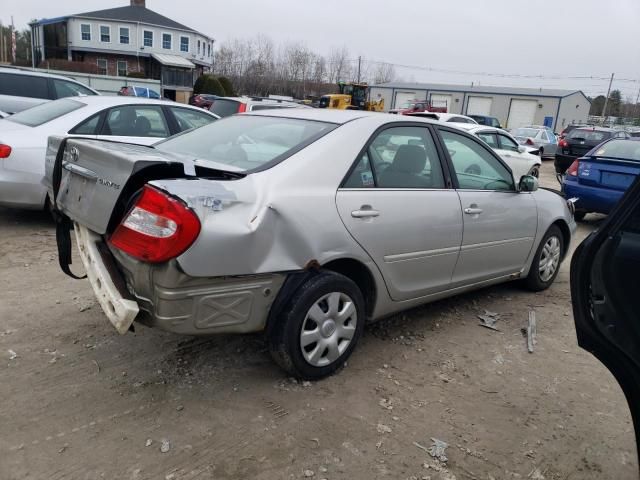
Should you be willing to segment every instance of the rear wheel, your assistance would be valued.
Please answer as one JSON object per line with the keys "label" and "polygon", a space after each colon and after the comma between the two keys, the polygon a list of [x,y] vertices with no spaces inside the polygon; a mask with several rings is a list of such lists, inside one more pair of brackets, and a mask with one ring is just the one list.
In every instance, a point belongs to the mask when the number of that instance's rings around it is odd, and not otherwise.
{"label": "rear wheel", "polygon": [[278,323],[271,328],[267,339],[272,357],[288,374],[300,379],[315,380],[330,375],[343,366],[355,347],[362,333],[365,319],[364,300],[362,294],[356,284],[345,276],[331,272],[322,272],[304,283],[282,309],[280,314],[273,320]]}
{"label": "rear wheel", "polygon": [[533,291],[539,291],[547,289],[554,281],[558,273],[560,267],[560,263],[564,249],[564,240],[560,230],[556,225],[552,225],[548,230],[540,243],[532,262],[528,276],[525,280],[525,284],[527,288]]}

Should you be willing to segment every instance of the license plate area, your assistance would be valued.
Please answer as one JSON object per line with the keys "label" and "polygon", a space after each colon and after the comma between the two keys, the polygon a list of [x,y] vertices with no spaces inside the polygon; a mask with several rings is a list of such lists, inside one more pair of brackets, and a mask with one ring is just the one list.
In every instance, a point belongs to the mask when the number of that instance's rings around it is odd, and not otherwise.
{"label": "license plate area", "polygon": [[58,195],[58,201],[65,206],[65,210],[72,216],[83,218],[88,214],[91,208],[96,189],[97,176],[92,171],[66,163],[63,166],[63,170],[60,187]]}
{"label": "license plate area", "polygon": [[625,174],[610,172],[601,172],[601,183],[605,186],[620,189],[625,189],[629,187],[634,181],[635,177],[634,175]]}

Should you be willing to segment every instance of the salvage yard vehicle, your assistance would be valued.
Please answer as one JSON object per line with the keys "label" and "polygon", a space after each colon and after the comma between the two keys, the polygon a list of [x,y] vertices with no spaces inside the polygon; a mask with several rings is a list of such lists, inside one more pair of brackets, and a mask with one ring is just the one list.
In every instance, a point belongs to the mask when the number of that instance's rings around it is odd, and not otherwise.
{"label": "salvage yard vehicle", "polygon": [[[282,368],[297,378],[318,379],[337,371],[351,355],[366,323],[415,306],[485,286],[516,279],[535,292],[552,285],[576,227],[568,204],[558,193],[538,188],[537,179],[528,175],[515,180],[509,167],[480,139],[445,123],[369,112],[310,109],[282,109],[232,116],[148,147],[86,139],[50,137],[47,158],[47,183],[57,209],[61,268],[69,272],[71,222],[88,278],[108,319],[124,335],[135,321],[166,330],[191,335],[264,331],[271,354]],[[469,163],[477,164],[479,171],[466,172]]]}
{"label": "salvage yard vehicle", "polygon": [[432,111],[426,112],[413,112],[405,113],[404,115],[414,118],[427,118],[444,122],[478,125],[476,121],[469,117],[464,115],[458,114],[444,113]]}
{"label": "salvage yard vehicle", "polygon": [[571,295],[578,345],[591,353],[609,369],[622,388],[629,406],[634,427],[638,453],[640,456],[640,331],[637,326],[640,315],[640,300],[637,287],[637,274],[640,268],[640,180],[638,176],[603,224],[580,244],[573,255],[571,263]]}
{"label": "salvage yard vehicle", "polygon": [[43,209],[48,202],[45,188],[42,184],[45,168],[45,155],[48,135],[79,135],[148,145],[174,134],[215,121],[218,117],[211,113],[198,108],[167,101],[145,99],[123,96],[91,96],[59,99],[36,106],[0,120],[0,206],[33,209]]}
{"label": "salvage yard vehicle", "polygon": [[381,112],[384,111],[384,99],[380,98],[377,100],[371,100],[369,87],[367,83],[338,82],[339,93],[323,95],[320,99],[318,107],[321,108],[345,110],[361,110]]}
{"label": "salvage yard vehicle", "polygon": [[[539,177],[539,170],[541,166],[541,160],[539,156],[527,152],[526,147],[519,145],[515,139],[507,132],[501,129],[489,127],[481,125],[465,124],[457,123],[456,127],[464,130],[478,137],[486,143],[499,154],[503,160],[511,169],[513,173],[514,179],[518,180],[525,175],[530,175],[535,177]],[[470,171],[477,167],[471,164],[468,168]]]}
{"label": "salvage yard vehicle", "polygon": [[512,130],[511,132],[521,145],[535,147],[538,151],[541,158],[547,157],[550,158],[554,158],[558,146],[558,142],[555,134],[550,128],[542,126],[527,126]]}
{"label": "salvage yard vehicle", "polygon": [[554,166],[557,174],[564,175],[566,171],[575,160],[610,138],[620,138],[625,139],[631,137],[628,133],[605,127],[594,127],[582,127],[571,130],[559,143],[555,156]]}
{"label": "salvage yard vehicle", "polygon": [[582,220],[587,213],[609,213],[622,197],[624,193],[640,174],[640,138],[633,138],[627,139],[613,138],[601,144],[582,157],[575,160],[567,170],[563,180],[563,191],[568,198],[573,197],[577,198],[575,205],[575,220]]}

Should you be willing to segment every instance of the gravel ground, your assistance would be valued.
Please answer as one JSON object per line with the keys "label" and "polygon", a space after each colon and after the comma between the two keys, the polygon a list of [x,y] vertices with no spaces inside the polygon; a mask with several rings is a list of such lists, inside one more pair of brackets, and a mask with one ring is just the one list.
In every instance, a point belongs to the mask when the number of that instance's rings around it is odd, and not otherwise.
{"label": "gravel ground", "polygon": [[[548,291],[533,295],[510,283],[417,308],[368,327],[358,349],[342,373],[317,383],[298,383],[285,377],[272,363],[259,335],[200,338],[182,337],[138,326],[135,333],[119,336],[101,312],[86,281],[73,281],[58,269],[54,231],[51,221],[42,213],[0,210],[0,479],[175,479],[288,478],[339,479],[618,479],[637,478],[638,469],[632,425],[624,396],[610,373],[591,356],[577,347],[569,295],[569,261],[565,261],[556,283]],[[526,326],[529,309],[536,309],[538,340],[534,353],[528,353],[521,329]],[[477,316],[487,310],[502,314],[496,332],[479,326]],[[434,438],[447,443],[445,463],[429,455]],[[586,217],[573,248],[601,219]],[[551,162],[544,162],[542,183],[554,187]]]}

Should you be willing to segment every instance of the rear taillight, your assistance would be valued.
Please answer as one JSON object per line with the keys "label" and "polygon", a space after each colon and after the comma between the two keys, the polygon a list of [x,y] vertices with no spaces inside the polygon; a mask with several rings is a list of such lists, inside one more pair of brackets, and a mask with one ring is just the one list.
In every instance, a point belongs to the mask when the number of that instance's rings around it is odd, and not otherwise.
{"label": "rear taillight", "polygon": [[240,103],[239,105],[238,112],[236,113],[241,113],[246,112],[246,107],[247,107],[245,103]]}
{"label": "rear taillight", "polygon": [[12,149],[9,145],[4,144],[0,144],[0,158],[7,158],[10,156]]}
{"label": "rear taillight", "polygon": [[527,145],[533,146],[534,144],[534,143],[531,138],[527,138],[526,142],[524,143]]}
{"label": "rear taillight", "polygon": [[558,146],[561,148],[566,148],[568,147],[568,143],[565,139],[561,139],[559,142]]}
{"label": "rear taillight", "polygon": [[576,177],[578,175],[579,161],[580,160],[575,160],[569,167],[566,171],[567,175]]}
{"label": "rear taillight", "polygon": [[176,257],[185,251],[196,239],[200,231],[200,222],[196,214],[181,201],[153,187],[147,185],[133,207],[128,213],[110,238],[110,242],[113,246],[134,257],[147,262],[156,263],[165,261]]}

